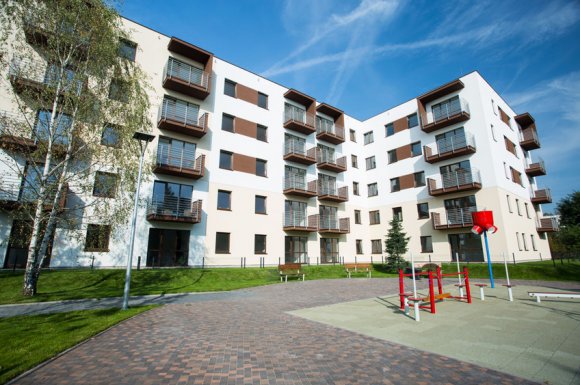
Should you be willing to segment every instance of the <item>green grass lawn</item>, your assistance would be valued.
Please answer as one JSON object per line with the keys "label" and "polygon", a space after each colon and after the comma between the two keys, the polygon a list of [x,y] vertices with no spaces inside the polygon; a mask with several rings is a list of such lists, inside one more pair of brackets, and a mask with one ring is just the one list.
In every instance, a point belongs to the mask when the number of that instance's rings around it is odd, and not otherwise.
{"label": "green grass lawn", "polygon": [[[508,263],[508,268],[510,279],[535,280],[558,281],[580,281],[580,262],[572,260],[569,264],[566,260],[561,265],[560,261],[556,261],[555,268],[552,261],[544,261],[542,262],[531,262],[516,264],[516,265]],[[468,267],[470,278],[482,278],[489,279],[488,265],[485,263],[469,264],[461,264],[461,269],[464,266]],[[492,269],[494,277],[500,279],[506,278],[505,267],[503,264],[492,264]],[[456,264],[443,264],[442,268],[446,271],[451,272],[457,272]]]}
{"label": "green grass lawn", "polygon": [[1,384],[69,348],[128,318],[152,308],[153,306],[132,308],[126,311],[114,309],[79,311],[46,315],[20,316],[0,319],[0,341],[2,341],[2,349],[0,349],[0,384]]}

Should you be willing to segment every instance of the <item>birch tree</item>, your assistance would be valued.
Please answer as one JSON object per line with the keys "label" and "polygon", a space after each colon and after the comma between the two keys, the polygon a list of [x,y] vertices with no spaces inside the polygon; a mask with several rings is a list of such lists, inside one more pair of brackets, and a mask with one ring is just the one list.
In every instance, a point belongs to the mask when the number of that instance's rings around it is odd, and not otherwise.
{"label": "birch tree", "polygon": [[[113,227],[125,225],[131,208],[130,200],[137,173],[138,147],[132,136],[135,131],[147,131],[150,127],[146,77],[134,62],[135,51],[122,27],[120,18],[115,9],[99,0],[20,0],[16,1],[0,0],[0,52],[5,52],[0,59],[4,71],[1,84],[4,110],[0,111],[1,167],[12,176],[0,184],[0,194],[8,195],[17,193],[9,214],[30,224],[28,253],[22,293],[27,296],[35,295],[39,277],[55,228],[81,228],[89,220]],[[19,190],[6,181],[11,178],[20,184]]]}

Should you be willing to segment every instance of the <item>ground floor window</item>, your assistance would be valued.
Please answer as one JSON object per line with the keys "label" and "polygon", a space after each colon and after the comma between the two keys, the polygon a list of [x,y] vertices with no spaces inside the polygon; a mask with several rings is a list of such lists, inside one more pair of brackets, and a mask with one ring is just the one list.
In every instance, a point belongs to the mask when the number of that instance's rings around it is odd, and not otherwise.
{"label": "ground floor window", "polygon": [[458,255],[460,261],[484,262],[484,258],[481,239],[480,236],[470,233],[464,233],[460,234],[450,234],[448,237],[452,255],[452,260],[455,261]]}
{"label": "ground floor window", "polygon": [[[27,263],[28,255],[28,249],[32,232],[32,222],[20,220],[14,220],[12,226],[8,242],[8,245],[3,267],[6,269],[25,268]],[[43,268],[49,267],[54,236],[54,231],[51,237],[50,237],[46,255],[42,265]]]}
{"label": "ground floor window", "polygon": [[216,245],[215,250],[216,254],[229,254],[230,252],[230,233],[226,233],[218,232],[216,234]]}
{"label": "ground floor window", "polygon": [[375,239],[377,240],[371,240],[371,249],[372,254],[381,254],[382,252],[382,243],[380,239]]}
{"label": "ground floor window", "polygon": [[151,228],[149,232],[148,248],[146,266],[151,267],[183,266],[187,266],[188,262],[188,255],[190,230],[175,230]]}
{"label": "ground floor window", "polygon": [[108,225],[88,224],[87,229],[85,245],[85,251],[96,251],[105,252],[109,251],[109,240],[112,226]]}
{"label": "ground floor window", "polygon": [[339,258],[338,239],[336,238],[320,238],[320,249],[321,263],[335,263],[339,262]]}
{"label": "ground floor window", "polygon": [[421,251],[422,253],[433,252],[432,241],[432,237],[430,236],[422,236],[420,237],[421,247]]}
{"label": "ground floor window", "polygon": [[285,236],[285,263],[308,263],[307,244],[307,237],[293,236]]}

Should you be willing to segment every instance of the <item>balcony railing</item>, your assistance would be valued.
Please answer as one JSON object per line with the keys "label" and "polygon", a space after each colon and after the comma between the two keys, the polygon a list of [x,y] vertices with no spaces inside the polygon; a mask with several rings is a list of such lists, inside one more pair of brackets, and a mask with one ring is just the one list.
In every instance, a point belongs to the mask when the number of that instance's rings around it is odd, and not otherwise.
{"label": "balcony railing", "polygon": [[295,230],[300,231],[317,231],[317,220],[316,215],[312,215],[308,216],[305,212],[292,211],[290,212],[285,212],[284,219],[284,230],[287,231]]}
{"label": "balcony railing", "polygon": [[339,144],[344,142],[344,127],[341,126],[330,120],[322,118],[316,118],[316,125],[317,139],[326,141],[335,144]]}
{"label": "balcony railing", "polygon": [[428,145],[424,146],[424,155],[426,162],[433,163],[444,160],[463,155],[475,153],[476,149],[475,142],[473,135],[468,134],[466,135],[456,135],[443,139],[439,140],[433,145]]}
{"label": "balcony railing", "polygon": [[426,116],[423,116],[423,124],[422,129],[426,132],[431,132],[450,125],[466,121],[470,118],[470,112],[468,103],[464,99],[460,98],[454,102],[446,103],[441,106],[441,108],[436,110],[436,112],[431,111],[427,112]]}
{"label": "balcony railing", "polygon": [[[12,175],[12,176],[3,175],[0,181],[0,206],[6,209],[19,207],[20,205],[34,202],[39,197],[40,191],[40,184],[27,181],[23,182],[21,177]],[[45,204],[45,208],[50,209],[56,194],[56,182],[53,184],[49,184],[45,193],[45,197],[43,200]],[[58,205],[58,209],[61,210],[65,207],[68,190],[68,184],[64,185]]]}
{"label": "balcony railing", "polygon": [[541,189],[537,190],[532,190],[531,195],[531,199],[532,203],[537,204],[552,203],[552,200],[551,193],[550,189]]}
{"label": "balcony railing", "polygon": [[192,202],[191,199],[184,198],[170,197],[166,196],[161,200],[156,200],[155,198],[147,204],[147,220],[152,221],[177,222],[190,223],[198,223],[201,221],[202,209],[202,201],[199,200]]}
{"label": "balcony railing", "polygon": [[289,194],[306,197],[313,197],[317,195],[317,180],[306,182],[306,178],[294,177],[289,177],[285,179],[284,188],[284,194]]}
{"label": "balcony railing", "polygon": [[21,185],[22,187],[22,181],[20,177],[3,175],[0,179],[0,201],[5,202],[15,202],[19,200]]}
{"label": "balcony railing", "polygon": [[195,151],[184,151],[175,156],[172,152],[167,153],[166,147],[160,144],[158,148],[156,165],[154,172],[170,175],[194,178],[194,179],[198,179],[204,176],[205,155],[201,155],[195,158]]}
{"label": "balcony railing", "polygon": [[559,226],[558,221],[556,217],[546,217],[544,218],[540,218],[538,219],[536,227],[537,227],[537,231],[544,232],[552,232],[557,231],[559,230]]}
{"label": "balcony railing", "polygon": [[23,120],[21,116],[4,111],[0,111],[0,148],[11,150],[28,150],[28,151],[36,149],[35,139],[30,138],[30,128],[27,123]]}
{"label": "balcony railing", "polygon": [[447,209],[443,215],[443,219],[441,213],[435,212],[431,213],[433,228],[437,230],[444,229],[456,228],[471,227],[473,224],[472,217],[471,213],[477,211],[477,207],[468,207],[464,208],[459,208]]}
{"label": "balcony railing", "polygon": [[546,175],[546,171],[544,161],[540,158],[537,162],[531,163],[529,163],[526,167],[525,171],[528,176],[533,176],[531,177]]}
{"label": "balcony railing", "polygon": [[210,74],[201,69],[170,57],[167,62],[164,69],[164,87],[191,96],[204,100],[209,94]]}
{"label": "balcony railing", "polygon": [[350,232],[350,223],[349,218],[339,218],[335,215],[329,214],[331,215],[316,215],[318,223],[318,231],[322,233],[331,233],[346,234]]}
{"label": "balcony railing", "polygon": [[535,127],[530,127],[520,131],[520,145],[523,149],[528,150],[532,150],[540,148],[540,144],[538,136]]}
{"label": "balcony railing", "polygon": [[289,104],[285,104],[284,123],[284,127],[307,135],[312,133],[316,131],[315,124],[315,116],[312,114],[306,112],[305,110]]}
{"label": "balcony railing", "polygon": [[328,152],[318,149],[317,154],[317,167],[320,169],[328,170],[336,172],[342,172],[346,171],[347,167],[347,163],[346,156],[343,156],[337,159],[334,154],[329,154]]}
{"label": "balcony railing", "polygon": [[306,151],[306,146],[304,142],[292,140],[290,141],[286,141],[284,147],[284,155],[283,159],[285,160],[297,162],[302,164],[309,165],[316,163],[316,148],[311,148]]}
{"label": "balcony railing", "polygon": [[190,107],[186,102],[165,99],[159,109],[158,127],[164,129],[181,133],[197,137],[202,137],[207,133],[209,116],[206,112],[200,116],[198,110]]}
{"label": "balcony railing", "polygon": [[479,171],[473,168],[469,170],[459,170],[452,172],[442,174],[427,179],[429,194],[433,196],[446,194],[455,192],[481,189],[481,180]]}
{"label": "balcony railing", "polygon": [[324,200],[336,202],[344,202],[348,201],[348,188],[349,187],[345,186],[338,188],[335,183],[328,183],[319,181],[318,190],[318,194],[319,200]]}
{"label": "balcony railing", "polygon": [[61,79],[60,90],[59,95],[64,95],[79,94],[82,90],[85,83],[84,80],[77,78],[76,74],[70,69],[65,69],[63,74],[59,74],[60,68],[51,66],[44,62],[36,60],[14,56],[9,66],[9,78],[16,92],[21,93],[25,90],[29,90],[36,93],[40,93],[46,86],[53,90]]}

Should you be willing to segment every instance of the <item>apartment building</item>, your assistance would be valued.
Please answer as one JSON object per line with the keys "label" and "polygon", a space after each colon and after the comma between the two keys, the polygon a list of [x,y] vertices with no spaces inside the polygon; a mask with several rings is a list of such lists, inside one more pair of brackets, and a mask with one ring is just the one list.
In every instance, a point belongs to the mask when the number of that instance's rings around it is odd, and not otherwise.
{"label": "apartment building", "polygon": [[[338,109],[300,91],[288,88],[218,58],[212,53],[177,38],[166,36],[129,20],[123,22],[132,39],[125,46],[126,57],[137,62],[149,77],[152,127],[142,127],[155,136],[146,153],[154,165],[151,175],[142,182],[133,263],[151,267],[188,266],[276,265],[281,262],[323,263],[382,260],[389,221],[397,215],[410,238],[409,251],[419,259],[484,261],[481,237],[471,234],[471,211],[492,209],[499,231],[490,238],[492,260],[502,260],[502,253],[515,260],[550,258],[546,233],[557,230],[557,222],[542,215],[541,204],[551,202],[549,189],[538,186],[536,178],[546,173],[543,162],[531,155],[540,145],[533,116],[526,112],[515,113],[478,72],[473,72],[361,122]],[[89,242],[90,234],[106,224],[84,221],[79,229],[56,228],[49,266],[64,267],[83,265],[124,266],[127,256],[128,227],[117,229],[99,243]],[[17,221],[13,210],[0,211],[0,267],[23,267],[26,245],[13,238]],[[0,208],[7,208],[25,195],[22,191],[10,194],[0,193]],[[1,114],[13,113],[15,104],[4,90],[0,96]],[[14,186],[25,186],[2,170],[4,177],[0,183],[0,192],[6,190],[9,179]],[[18,148],[2,146],[0,158],[18,158]],[[0,134],[0,144],[11,139]]]}

